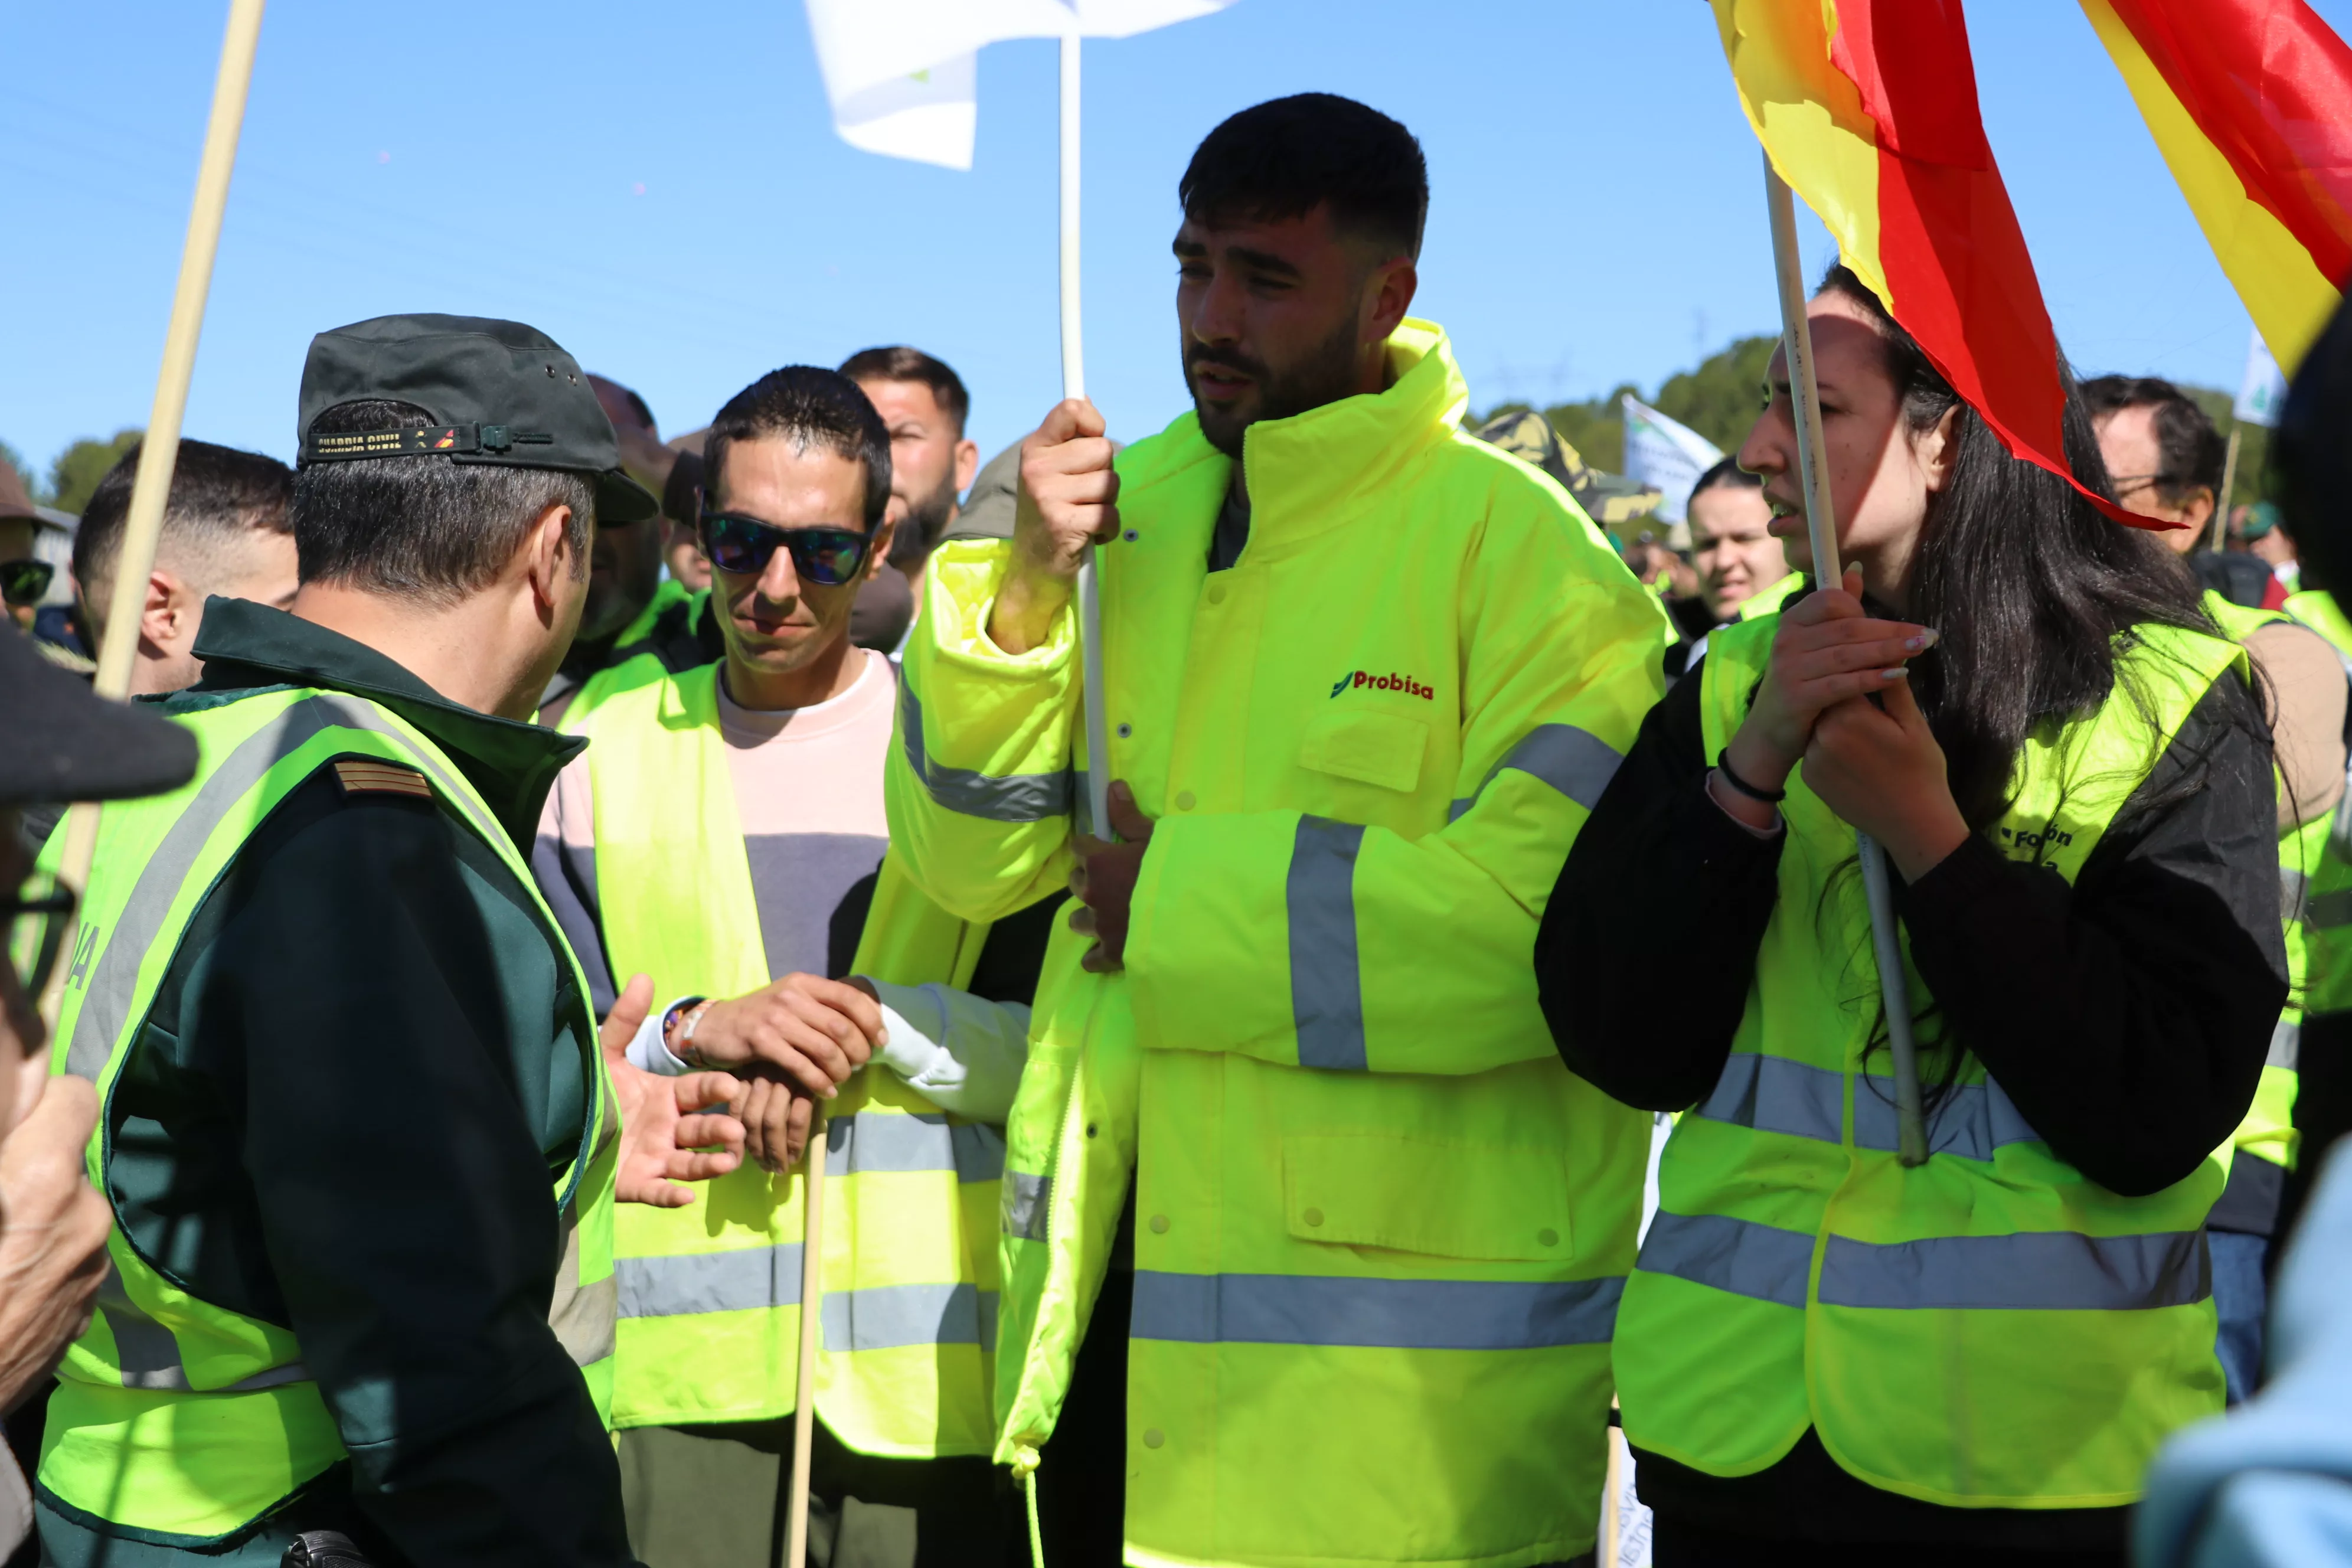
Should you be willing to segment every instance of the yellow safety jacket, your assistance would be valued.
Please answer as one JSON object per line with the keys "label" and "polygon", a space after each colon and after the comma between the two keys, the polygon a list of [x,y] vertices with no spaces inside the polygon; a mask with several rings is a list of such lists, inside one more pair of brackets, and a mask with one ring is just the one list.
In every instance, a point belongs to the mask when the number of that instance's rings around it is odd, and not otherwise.
{"label": "yellow safety jacket", "polygon": [[[289,1330],[208,1302],[178,1287],[136,1249],[118,1224],[107,1240],[114,1274],[88,1330],[68,1351],[47,1415],[39,1482],[63,1506],[163,1544],[198,1547],[235,1534],[347,1455],[336,1425]],[[527,865],[478,793],[425,734],[383,706],[344,692],[286,689],[177,717],[199,740],[201,762],[194,780],[173,794],[108,806],[79,920],[91,947],[76,958],[86,981],[68,986],[54,1047],[53,1070],[90,1078],[108,1102],[188,923],[241,847],[292,790],[338,758],[376,758],[424,773],[441,809],[474,833],[527,889],[535,888]],[[600,1415],[611,1405],[614,1299],[612,1247],[618,1121],[576,963],[572,977],[587,1101],[577,1156],[551,1177],[566,1241],[549,1320],[584,1374]],[[89,1180],[107,1192],[111,1111],[102,1111],[86,1152]],[[570,952],[534,889],[532,901],[554,948]]]}
{"label": "yellow safety jacket", "polygon": [[[1719,1477],[1755,1474],[1783,1458],[1810,1426],[1839,1466],[1874,1487],[1944,1506],[2050,1509],[2122,1505],[2137,1498],[2147,1466],[2166,1435],[2223,1406],[2203,1220],[2223,1186],[2227,1149],[2165,1192],[2129,1199],[2100,1188],[2052,1152],[1974,1056],[1964,1054],[1928,1123],[1929,1159],[1916,1170],[1901,1166],[1889,1068],[1866,1048],[1884,1031],[1853,834],[1798,775],[1790,777],[1777,897],[1730,1057],[1713,1093],[1677,1124],[1660,1163],[1660,1202],[1621,1309],[1614,1362],[1627,1438],[1640,1447]],[[2154,626],[2140,629],[2117,661],[2152,714],[2120,690],[2093,717],[2029,739],[2019,760],[2014,803],[1994,830],[2002,853],[2072,879],[2210,683],[2245,667],[2243,650],[2221,640]],[[1766,616],[1721,632],[1704,666],[1703,728],[1708,756],[1729,742],[1766,668],[1777,621]],[[1926,984],[1906,963],[1912,1016],[1922,1021],[1922,1080],[1947,1077]]]}
{"label": "yellow safety jacket", "polygon": [[[994,1129],[944,1113],[886,1069],[856,1075],[828,1105],[824,1293],[817,1414],[847,1447],[893,1458],[983,1454],[991,1448],[996,1271],[992,1233],[1004,1144]],[[588,737],[597,884],[605,946],[614,975],[649,973],[666,994],[733,998],[772,982],[716,702],[719,664],[669,676],[648,656],[625,666],[586,714],[566,713],[563,729]],[[627,1207],[615,1234],[620,1285],[615,1419],[619,1426],[770,1420],[794,1409],[804,1204],[800,1171],[774,1175],[749,1163],[702,1187],[698,1204],[677,1209]],[[886,859],[856,970],[900,984],[968,980],[986,933],[930,906]]]}
{"label": "yellow safety jacket", "polygon": [[[2352,1011],[2352,782],[2330,823],[2324,850],[2308,865],[2301,899],[2305,965],[2299,996],[2304,1013],[2317,1016]],[[2328,639],[2352,679],[2352,625],[2329,592],[2308,590],[2289,596],[2284,607],[2288,615]]]}
{"label": "yellow safety jacket", "polygon": [[1774,615],[1783,608],[1788,601],[1801,594],[1805,587],[1805,578],[1802,573],[1791,572],[1781,579],[1757,593],[1740,605],[1736,613],[1736,619],[1742,621],[1753,620],[1767,615]]}
{"label": "yellow safety jacket", "polygon": [[663,668],[653,637],[663,616],[677,605],[686,605],[687,626],[691,626],[709,601],[709,589],[690,592],[673,579],[664,578],[646,608],[617,636],[604,667],[590,673],[563,709],[557,727],[567,732],[577,732],[577,724],[611,693],[635,685],[646,670]]}
{"label": "yellow safety jacket", "polygon": [[[2290,997],[2275,1029],[2253,1102],[2232,1140],[2232,1148],[2289,1171],[2294,1168],[2300,1138],[2293,1121],[2298,1087],[2299,1042],[2310,976],[2308,959],[2308,894],[2326,860],[2333,813],[2281,831],[2279,846],[2283,925],[2289,964]],[[2291,621],[2284,613],[2241,606],[2210,589],[2203,595],[2206,611],[2224,632],[2242,644],[2265,626]]]}
{"label": "yellow safety jacket", "polygon": [[[1133,1173],[1138,1218],[1128,1391],[1127,1561],[1142,1564],[1417,1563],[1516,1568],[1592,1549],[1611,1390],[1606,1347],[1637,1221],[1649,1121],[1567,1072],[1550,1043],[1527,955],[1567,850],[1661,687],[1661,612],[1556,483],[1458,429],[1467,394],[1437,327],[1409,320],[1390,341],[1391,387],[1248,429],[1249,542],[1234,568],[1207,574],[1209,542],[1232,468],[1189,416],[1120,454],[1122,532],[1101,564],[1111,772],[1157,822],[1134,898],[1122,974],[1084,973],[1081,939],[1057,927],[1046,956],[1022,1089],[1007,1132],[998,1458],[1054,1477],[1052,1436]],[[887,783],[893,842],[917,882],[954,914],[1003,919],[1067,876],[1082,682],[1070,616],[1031,654],[1005,656],[984,630],[1008,547],[952,542],[932,557]]]}

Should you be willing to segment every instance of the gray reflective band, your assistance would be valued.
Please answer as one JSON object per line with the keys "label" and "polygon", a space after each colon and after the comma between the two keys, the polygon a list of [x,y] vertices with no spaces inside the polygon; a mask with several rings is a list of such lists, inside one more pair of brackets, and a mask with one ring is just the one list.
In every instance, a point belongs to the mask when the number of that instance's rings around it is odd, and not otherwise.
{"label": "gray reflective band", "polygon": [[[119,1274],[110,1268],[99,1292],[97,1306],[113,1337],[122,1387],[182,1393],[193,1390],[173,1334],[128,1299]],[[246,1393],[310,1380],[306,1366],[299,1361],[263,1371],[223,1387],[201,1391],[208,1393]]]}
{"label": "gray reflective band", "polygon": [[[1831,1143],[1843,1142],[1843,1073],[1757,1052],[1738,1051],[1731,1054],[1715,1089],[1695,1113],[1709,1120]],[[1981,1083],[1953,1086],[1942,1092],[1928,1121],[1929,1153],[1990,1161],[2000,1147],[2041,1139],[1998,1083],[1989,1079]],[[1857,1079],[1854,1098],[1854,1145],[1859,1148],[1893,1152],[1899,1145],[1892,1079],[1867,1074]]]}
{"label": "gray reflective band", "polygon": [[[2137,1310],[2194,1304],[2210,1295],[2210,1265],[2202,1231],[2104,1237],[2068,1232],[2031,1232],[1989,1237],[1950,1237],[1876,1245],[1833,1236],[1826,1239],[1818,1295],[1823,1305],[1892,1310]],[[1722,1215],[1681,1215],[1660,1211],[1642,1247],[1637,1268],[1782,1306],[1803,1309],[1814,1237]]]}
{"label": "gray reflective band", "polygon": [[994,1345],[998,1297],[970,1283],[869,1287],[848,1292],[826,1292],[819,1308],[824,1348],[833,1353],[881,1350],[917,1345],[949,1344]]}
{"label": "gray reflective band", "polygon": [[1072,808],[1074,774],[1068,768],[1053,773],[994,775],[929,763],[926,755],[920,706],[910,683],[900,678],[900,742],[910,770],[937,804],[949,810],[988,820],[1009,823],[1041,821],[1067,815]]}
{"label": "gray reflective band", "polygon": [[[1525,773],[1539,780],[1589,811],[1594,807],[1622,760],[1622,754],[1582,728],[1562,724],[1544,724],[1531,730],[1480,784],[1479,795],[1506,769]],[[1450,803],[1449,820],[1457,819],[1475,804],[1476,795]]]}
{"label": "gray reflective band", "polygon": [[1573,1281],[1426,1280],[1253,1274],[1197,1275],[1137,1270],[1130,1334],[1139,1339],[1199,1343],[1263,1343],[1429,1350],[1514,1350],[1606,1343],[1612,1335],[1623,1279],[1618,1277]]}
{"label": "gray reflective band", "polygon": [[1721,1215],[1683,1215],[1661,1209],[1655,1214],[1641,1247],[1636,1266],[1640,1271],[1671,1276],[1727,1292],[1798,1309],[1805,1307],[1814,1239],[1811,1235],[1762,1226]]}
{"label": "gray reflective band", "polygon": [[995,1182],[1003,1173],[1004,1151],[1003,1136],[992,1128],[973,1123],[951,1123],[945,1114],[934,1112],[902,1114],[866,1111],[827,1121],[827,1176],[846,1176],[868,1173],[953,1172],[961,1184]]}
{"label": "gray reflective band", "polygon": [[1032,1241],[1045,1240],[1052,1188],[1051,1176],[1009,1172],[1003,1177],[1001,1196],[1001,1228],[1006,1236]]}
{"label": "gray reflective band", "polygon": [[182,887],[224,816],[279,763],[330,726],[360,729],[391,737],[407,752],[404,760],[434,775],[446,802],[464,802],[470,793],[366,704],[351,699],[320,692],[293,704],[233,749],[212,772],[168,829],[139,875],[111,931],[101,934],[105,945],[89,979],[68,1054],[66,1071],[101,1083],[104,1068],[125,1027],[141,966],[162,930]]}
{"label": "gray reflective band", "polygon": [[800,1297],[803,1247],[798,1242],[720,1252],[616,1259],[617,1316],[623,1320],[797,1306]]}
{"label": "gray reflective band", "polygon": [[1299,1066],[1330,1069],[1362,1070],[1367,1067],[1352,880],[1364,826],[1303,815],[1297,829],[1286,887],[1291,993]]}
{"label": "gray reflective band", "polygon": [[2282,866],[2280,871],[2282,920],[2291,922],[2304,917],[2308,888],[2307,879],[2301,869]]}
{"label": "gray reflective band", "polygon": [[[637,1320],[723,1312],[797,1308],[801,1300],[802,1245],[789,1243],[719,1253],[619,1259],[617,1267],[619,1317]],[[886,1349],[916,1344],[992,1344],[994,1337],[998,1298],[968,1282],[876,1287],[826,1293],[819,1311],[824,1347],[830,1352]]]}
{"label": "gray reflective band", "polygon": [[2202,1231],[2105,1237],[2067,1232],[2018,1233],[2005,1236],[1942,1237],[1879,1246],[1832,1236],[1827,1242],[1819,1296],[1823,1304],[1874,1308],[1972,1310],[2126,1310],[2190,1305],[2210,1295],[2210,1263]]}
{"label": "gray reflective band", "polygon": [[2274,1026],[2270,1047],[2264,1065],[2271,1068],[2281,1068],[2291,1071],[2298,1069],[2300,1025],[2282,1018]]}
{"label": "gray reflective band", "polygon": [[2304,902],[2305,920],[2309,926],[2320,929],[2332,929],[2352,925],[2352,889],[2337,889],[2329,891],[2307,896]]}

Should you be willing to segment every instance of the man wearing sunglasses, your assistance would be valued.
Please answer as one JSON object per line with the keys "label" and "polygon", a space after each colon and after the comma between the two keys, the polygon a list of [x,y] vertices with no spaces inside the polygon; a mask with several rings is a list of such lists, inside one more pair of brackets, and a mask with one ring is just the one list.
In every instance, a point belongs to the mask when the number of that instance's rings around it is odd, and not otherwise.
{"label": "man wearing sunglasses", "polygon": [[[15,1408],[47,1376],[69,1341],[83,1331],[106,1268],[107,1204],[83,1177],[84,1152],[98,1113],[93,1086],[84,1078],[49,1075],[47,1035],[37,1012],[38,999],[68,950],[74,925],[74,897],[46,877],[34,877],[17,829],[22,806],[72,798],[111,800],[155,794],[184,784],[196,767],[195,744],[189,734],[149,711],[100,700],[85,682],[46,663],[18,632],[0,627],[0,905],[5,905],[7,964],[0,968],[0,1412]],[[13,1552],[30,1525],[30,1496],[8,1456],[0,1451],[0,1557]]]}
{"label": "man wearing sunglasses", "polygon": [[32,630],[37,611],[53,581],[54,566],[35,556],[35,544],[42,521],[13,466],[0,458],[0,603],[5,603],[9,617],[26,633]]}
{"label": "man wearing sunglasses", "polygon": [[650,657],[612,673],[586,713],[563,721],[592,742],[561,774],[542,819],[534,870],[583,960],[600,1006],[621,973],[647,969],[675,1000],[640,1031],[632,1059],[660,1072],[693,1064],[759,1076],[743,1112],[755,1162],[718,1183],[696,1212],[625,1214],[616,1235],[621,1291],[615,1407],[633,1547],[650,1563],[770,1562],[791,1462],[803,1205],[797,1159],[815,1099],[827,1110],[827,1273],[812,1489],[835,1560],[882,1568],[1001,1568],[1009,1522],[989,1467],[998,1136],[1024,1056],[1027,1007],[1052,911],[971,925],[918,895],[886,854],[882,781],[898,690],[890,660],[851,641],[850,616],[861,584],[884,567],[893,534],[891,434],[858,384],[835,371],[796,365],[770,374],[730,401],[709,429],[699,530],[723,652],[718,664],[670,674]]}

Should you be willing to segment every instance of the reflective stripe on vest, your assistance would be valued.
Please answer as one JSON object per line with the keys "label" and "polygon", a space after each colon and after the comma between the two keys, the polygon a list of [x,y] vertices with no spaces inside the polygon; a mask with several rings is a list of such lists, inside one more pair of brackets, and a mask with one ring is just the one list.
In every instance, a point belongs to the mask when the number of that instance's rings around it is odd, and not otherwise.
{"label": "reflective stripe on vest", "polygon": [[1244,1274],[1196,1275],[1139,1270],[1135,1273],[1131,1338],[1196,1343],[1253,1343],[1438,1350],[1506,1351],[1604,1343],[1610,1339],[1623,1281],[1618,1277],[1570,1281],[1478,1281]]}
{"label": "reflective stripe on vest", "polygon": [[1049,773],[995,775],[929,763],[926,757],[921,705],[910,684],[901,679],[899,686],[901,746],[912,774],[941,806],[963,815],[1005,823],[1042,821],[1069,814],[1076,773],[1068,769]]}
{"label": "reflective stripe on vest", "polygon": [[[853,1451],[898,1458],[985,1453],[992,1437],[989,1391],[997,1309],[992,1238],[1005,1147],[997,1131],[944,1114],[877,1064],[853,1077],[827,1109],[825,1282],[820,1325],[826,1362],[816,1393],[818,1416]],[[650,973],[666,994],[745,995],[772,983],[725,742],[718,728],[716,665],[667,676],[647,668],[615,684],[573,730],[589,737],[595,872],[605,948],[614,973]],[[804,1201],[800,1171],[774,1176],[749,1163],[709,1184],[696,1206],[625,1211],[618,1229],[619,1341],[616,1419],[622,1426],[761,1420],[793,1409]],[[877,880],[854,972],[898,984],[967,982],[987,929],[953,919],[922,896],[887,857]]]}
{"label": "reflective stripe on vest", "polygon": [[[1792,774],[1772,914],[1759,943],[1746,1005],[1718,1082],[1675,1130],[1659,1168],[1660,1205],[1624,1292],[1612,1353],[1630,1440],[1712,1475],[1753,1475],[1780,1459],[1811,1427],[1842,1468],[1874,1487],[1944,1506],[2107,1507],[2130,1502],[2165,1436],[2221,1405],[2204,1221],[2222,1186],[2226,1148],[2165,1192],[2130,1199],[2100,1188],[2062,1160],[1975,1058],[1960,1050],[1915,968],[1905,966],[1930,1094],[1927,1162],[1900,1165],[1866,910],[1852,866],[1854,833]],[[2117,692],[2093,717],[2035,733],[2021,751],[2009,810],[1987,837],[2003,856],[2072,880],[2210,685],[2243,666],[2236,647],[2193,633],[2147,626],[2119,645]],[[1701,672],[1704,752],[1727,744],[1769,660],[1772,616],[1717,629]]]}
{"label": "reflective stripe on vest", "polygon": [[[235,1532],[344,1455],[339,1433],[289,1331],[201,1300],[160,1276],[117,1226],[107,1242],[114,1271],[102,1287],[91,1327],[68,1351],[50,1407],[40,1484],[52,1502],[89,1520],[180,1544],[205,1544]],[[182,793],[110,807],[105,818],[53,1066],[92,1077],[107,1104],[186,925],[251,835],[284,798],[336,757],[362,756],[419,771],[433,782],[436,804],[484,840],[536,902],[526,865],[477,794],[422,734],[366,700],[335,692],[268,691],[179,717],[197,736],[205,756],[198,780]],[[606,1408],[617,1289],[611,1272],[611,1199],[618,1138],[592,1020],[579,999],[572,1027],[582,1056],[586,1097],[578,1148],[553,1183],[564,1241],[548,1319],[564,1350],[580,1364],[600,1413]],[[91,1180],[105,1191],[110,1115],[102,1113],[85,1156]],[[552,952],[570,955],[542,903],[537,909]],[[571,973],[572,997],[587,994],[575,967]]]}

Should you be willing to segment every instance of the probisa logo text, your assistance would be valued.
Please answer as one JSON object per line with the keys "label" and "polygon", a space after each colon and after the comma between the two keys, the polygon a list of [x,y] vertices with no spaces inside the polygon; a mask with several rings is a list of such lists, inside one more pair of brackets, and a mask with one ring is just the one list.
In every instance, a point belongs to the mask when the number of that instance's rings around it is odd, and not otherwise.
{"label": "probisa logo text", "polygon": [[1392,673],[1377,675],[1359,668],[1341,678],[1333,687],[1330,696],[1335,699],[1344,691],[1355,688],[1398,691],[1426,700],[1433,700],[1433,694],[1431,689],[1410,677]]}

